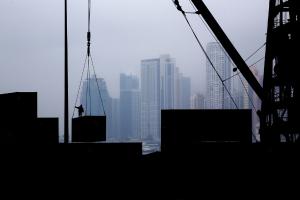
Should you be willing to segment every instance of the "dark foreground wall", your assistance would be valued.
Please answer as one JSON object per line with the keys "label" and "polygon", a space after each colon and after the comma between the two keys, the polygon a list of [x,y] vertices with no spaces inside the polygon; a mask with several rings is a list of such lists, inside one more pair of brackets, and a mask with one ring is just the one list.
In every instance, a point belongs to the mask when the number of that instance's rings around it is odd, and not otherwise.
{"label": "dark foreground wall", "polygon": [[17,93],[0,94],[0,106],[1,104],[0,113],[0,144],[19,144],[19,145],[24,143],[29,144],[58,144],[59,134],[59,122],[58,118],[38,118],[37,113],[37,92],[15,92]]}
{"label": "dark foreground wall", "polygon": [[252,142],[252,123],[251,110],[162,110],[161,115],[162,122],[161,123],[161,146],[162,152],[176,150],[181,151],[193,147],[199,146],[204,143],[241,143],[248,144]]}

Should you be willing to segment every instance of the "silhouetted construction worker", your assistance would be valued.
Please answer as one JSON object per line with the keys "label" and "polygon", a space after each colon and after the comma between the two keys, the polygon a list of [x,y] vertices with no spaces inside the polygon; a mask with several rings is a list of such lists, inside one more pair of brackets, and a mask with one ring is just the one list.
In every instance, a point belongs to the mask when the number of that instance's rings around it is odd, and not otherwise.
{"label": "silhouetted construction worker", "polygon": [[83,116],[81,115],[85,112],[84,111],[82,104],[81,105],[77,107],[76,105],[75,108],[78,109],[78,116],[81,117]]}

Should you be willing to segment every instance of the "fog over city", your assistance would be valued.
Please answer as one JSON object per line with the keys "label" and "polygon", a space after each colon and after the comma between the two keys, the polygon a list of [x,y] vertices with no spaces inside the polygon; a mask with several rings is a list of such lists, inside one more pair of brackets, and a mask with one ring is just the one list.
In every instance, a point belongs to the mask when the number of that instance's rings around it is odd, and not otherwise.
{"label": "fog over city", "polygon": [[[168,54],[176,60],[176,65],[183,75],[191,78],[191,94],[200,93],[205,94],[206,86],[206,59],[201,50],[182,15],[175,7],[171,0],[92,0],[91,26],[92,38],[91,51],[96,69],[97,75],[105,80],[109,94],[113,98],[119,98],[120,92],[120,73],[130,74],[141,77],[141,61],[147,59],[158,58],[162,55]],[[0,93],[4,93],[20,91],[38,91],[38,113],[41,117],[60,117],[60,132],[63,128],[64,82],[64,0],[0,0]],[[268,0],[203,0],[242,56],[245,59],[264,43],[266,38],[268,7]],[[72,114],[86,52],[86,39],[88,10],[87,0],[68,0],[69,22],[68,20],[69,36],[69,76],[70,114]],[[192,25],[195,29],[201,42],[205,46],[214,40],[209,33],[197,15],[188,15]],[[180,0],[181,3],[186,11],[195,11],[188,0]],[[246,62],[250,65],[265,55],[262,51]],[[262,63],[258,63],[257,68],[262,75]]]}

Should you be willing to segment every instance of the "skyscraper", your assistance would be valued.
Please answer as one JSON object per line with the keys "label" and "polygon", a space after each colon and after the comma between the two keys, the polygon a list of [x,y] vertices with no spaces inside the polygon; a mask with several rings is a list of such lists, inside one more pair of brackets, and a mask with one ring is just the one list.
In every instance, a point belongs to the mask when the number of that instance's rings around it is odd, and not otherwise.
{"label": "skyscraper", "polygon": [[253,91],[251,87],[250,87],[248,82],[246,81],[244,77],[241,77],[241,81],[243,82],[243,109],[251,109],[252,107],[251,103],[253,96]]}
{"label": "skyscraper", "polygon": [[180,105],[179,109],[190,109],[191,107],[191,79],[188,77],[186,77],[182,75],[180,77],[180,84],[179,82],[180,88]]}
{"label": "skyscraper", "polygon": [[185,109],[190,109],[191,87],[191,78],[183,76],[180,72],[178,67],[176,67],[176,63],[175,59],[170,57],[170,55],[163,55],[158,58],[142,60],[141,63],[141,127],[142,139],[150,139],[159,140],[160,136],[160,113],[161,109],[174,109],[178,108]]}
{"label": "skyscraper", "polygon": [[161,93],[161,109],[174,109],[175,107],[175,74],[176,64],[175,59],[172,58],[168,55],[164,55],[160,56],[160,75],[161,81],[160,85]]}
{"label": "skyscraper", "polygon": [[[211,64],[207,59],[206,70],[207,84],[207,88],[206,95],[207,101],[206,101],[208,109],[227,109],[231,108],[231,100],[229,95],[226,91],[221,81],[211,65]],[[223,80],[231,76],[231,66],[230,61],[228,57],[222,49],[219,43],[215,42],[210,42],[212,43],[208,43],[206,50],[211,61]],[[231,92],[231,80],[227,80],[225,84],[229,92]]]}
{"label": "skyscraper", "polygon": [[141,136],[143,140],[160,140],[160,107],[161,103],[160,96],[161,92],[160,83],[161,79],[160,74],[160,59],[149,59],[141,61]]}
{"label": "skyscraper", "polygon": [[[106,116],[106,126],[107,138],[109,138],[113,135],[112,130],[112,100],[109,94],[106,84],[105,80],[102,78],[97,78],[97,80],[95,75],[88,80],[85,80],[83,84],[81,93],[81,97],[80,101],[83,106],[84,110],[84,115],[89,116],[99,116],[104,115],[104,110],[105,111]],[[103,107],[101,101],[101,97],[103,102]],[[99,85],[99,90],[98,88]]]}
{"label": "skyscraper", "polygon": [[[239,76],[236,76],[232,78],[232,94],[235,101],[235,104],[236,102],[238,108],[241,109],[244,107],[244,92],[243,94],[244,88],[241,81]],[[236,108],[233,106],[235,106],[232,101],[232,108]]]}
{"label": "skyscraper", "polygon": [[175,82],[174,95],[174,99],[175,109],[180,109],[180,101],[181,103],[180,95],[180,91],[181,87],[179,86],[181,86],[180,81],[182,74],[180,72],[178,67],[176,67],[175,70]]}
{"label": "skyscraper", "polygon": [[198,94],[193,95],[191,99],[191,108],[194,109],[205,109],[205,99],[204,95],[200,94],[196,93]]}
{"label": "skyscraper", "polygon": [[120,139],[121,141],[120,130],[120,99],[114,98],[112,100],[112,135],[111,139],[119,141]]}
{"label": "skyscraper", "polygon": [[140,137],[140,101],[139,82],[138,77],[132,75],[120,74],[120,117],[121,129],[120,136],[122,140],[135,139],[139,139]]}

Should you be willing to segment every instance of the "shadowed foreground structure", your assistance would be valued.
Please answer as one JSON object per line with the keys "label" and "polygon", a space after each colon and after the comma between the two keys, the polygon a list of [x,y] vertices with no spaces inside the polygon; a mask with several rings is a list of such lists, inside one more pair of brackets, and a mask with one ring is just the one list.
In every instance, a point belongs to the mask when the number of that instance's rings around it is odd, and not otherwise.
{"label": "shadowed foreground structure", "polygon": [[234,162],[241,160],[250,161],[257,158],[278,158],[287,154],[292,155],[298,155],[299,149],[297,144],[279,144],[271,146],[266,146],[262,144],[251,144],[251,138],[252,134],[251,129],[251,110],[162,110],[162,141],[161,152],[158,152],[146,155],[142,155],[142,143],[109,143],[104,141],[100,142],[95,137],[93,142],[79,141],[77,143],[63,144],[58,143],[58,118],[37,118],[37,93],[11,93],[0,95],[0,103],[7,106],[3,106],[0,124],[0,153],[6,158],[20,158],[31,159],[37,162],[42,160],[50,162],[61,162],[76,161],[82,164],[99,163],[105,164],[101,161],[130,161],[134,162],[138,161],[150,164],[156,164],[160,163],[169,164],[177,161],[179,165],[192,166],[200,162],[213,161],[224,162],[230,160]]}

